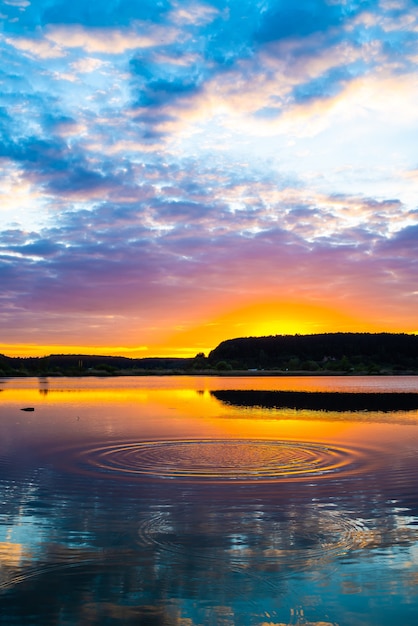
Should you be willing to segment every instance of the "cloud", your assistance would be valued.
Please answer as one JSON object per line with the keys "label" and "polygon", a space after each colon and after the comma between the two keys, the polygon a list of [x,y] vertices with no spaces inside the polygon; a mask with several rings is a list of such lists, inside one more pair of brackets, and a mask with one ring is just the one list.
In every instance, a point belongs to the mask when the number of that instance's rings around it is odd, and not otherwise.
{"label": "cloud", "polygon": [[[301,235],[273,225],[258,232],[252,232],[248,215],[230,217],[226,209],[209,205],[205,207],[161,202],[149,195],[136,209],[104,205],[94,211],[69,213],[61,219],[61,226],[46,230],[38,236],[12,233],[2,243],[3,259],[5,252],[19,256],[20,271],[4,271],[3,293],[9,297],[22,320],[26,314],[36,315],[42,311],[47,297],[49,314],[58,316],[51,326],[56,327],[62,318],[83,311],[82,317],[114,314],[116,301],[119,316],[137,316],[161,329],[168,309],[173,316],[183,316],[185,323],[216,294],[224,306],[233,299],[236,306],[273,293],[283,298],[302,298],[315,303],[332,297],[335,306],[361,298],[364,307],[384,307],[380,312],[399,308],[399,298],[407,286],[415,284],[416,260],[402,252],[402,235],[395,250],[384,249],[385,239],[354,236],[348,244],[339,239],[308,242]],[[400,273],[402,267],[403,282],[387,282],[390,272]],[[98,326],[104,333],[109,323],[103,318]],[[414,232],[406,240],[413,241]],[[221,226],[216,223],[220,216]]]}
{"label": "cloud", "polygon": [[60,46],[55,45],[43,39],[27,38],[9,38],[4,39],[8,44],[21,51],[29,55],[29,56],[38,57],[42,59],[56,59],[65,56],[65,53]]}
{"label": "cloud", "polygon": [[173,8],[169,16],[169,20],[176,24],[185,24],[193,26],[200,26],[205,25],[213,21],[215,17],[219,14],[219,10],[208,3],[188,2],[190,3],[178,2],[173,3]]}
{"label": "cloud", "polygon": [[16,7],[21,7],[25,8],[29,6],[30,6],[30,4],[29,0],[3,0],[6,5],[8,5]]}
{"label": "cloud", "polygon": [[[410,3],[340,2],[313,1],[291,4],[280,1],[159,2],[126,0],[92,4],[87,13],[82,0],[69,3],[54,0],[21,7],[9,5],[0,44],[5,60],[1,72],[3,88],[0,109],[1,206],[0,259],[2,266],[2,326],[16,340],[58,336],[63,326],[74,339],[88,326],[98,341],[106,341],[110,329],[122,346],[129,326],[134,337],[146,331],[153,340],[176,324],[192,325],[222,311],[269,299],[332,304],[386,328],[409,325],[418,312],[414,284],[416,273],[416,128],[418,123],[415,38],[417,8]],[[124,319],[125,330],[110,319]]]}
{"label": "cloud", "polygon": [[396,258],[400,258],[403,256],[413,259],[416,264],[418,264],[418,257],[416,254],[418,250],[418,224],[412,224],[398,231],[390,238],[381,244],[382,250],[394,253]]}
{"label": "cloud", "polygon": [[71,64],[71,68],[77,73],[89,73],[94,72],[106,65],[102,60],[95,58],[88,57],[86,58],[78,59]]}
{"label": "cloud", "polygon": [[[149,297],[149,306],[171,297],[174,286],[183,297],[197,299],[208,291],[227,290],[239,297],[272,289],[284,289],[288,293],[308,283],[310,276],[322,275],[323,288],[313,281],[309,293],[329,291],[332,285],[352,275],[350,290],[358,293],[355,278],[361,265],[368,266],[371,253],[375,254],[377,243],[385,241],[386,235],[367,237],[365,229],[363,237],[347,222],[347,234],[340,225],[340,232],[332,228],[333,238],[325,237],[320,228],[318,242],[313,241],[310,229],[308,239],[299,224],[305,219],[311,230],[314,211],[324,229],[335,207],[342,207],[348,216],[352,207],[361,200],[353,198],[329,198],[323,217],[319,206],[295,206],[302,194],[290,196],[285,204],[286,191],[277,207],[278,221],[269,220],[264,206],[232,214],[227,204],[221,204],[208,195],[205,203],[173,202],[168,195],[164,200],[151,185],[141,198],[127,206],[110,203],[99,205],[94,210],[65,213],[55,227],[44,231],[37,236],[21,234],[21,240],[4,241],[3,248],[24,258],[51,257],[47,265],[39,260],[38,277],[30,291],[35,292],[42,282],[51,283],[51,276],[62,301],[63,294],[57,284],[66,284],[69,293],[75,291],[87,298],[88,291],[77,287],[83,275],[83,284],[103,285],[105,301],[110,302],[117,292],[120,310],[139,297],[134,292],[123,294],[123,289],[129,284],[142,284],[141,293]],[[104,306],[97,288],[97,308]],[[387,204],[379,208],[390,213],[391,208]],[[66,305],[79,306],[79,298]],[[53,296],[49,306],[54,307]]]}
{"label": "cloud", "polygon": [[42,196],[40,190],[27,179],[23,171],[11,163],[5,160],[1,163],[1,167],[3,174],[2,180],[0,183],[0,201],[1,211],[0,222],[7,219],[14,220],[18,212],[22,210],[28,213],[32,209],[39,207],[38,203]]}
{"label": "cloud", "polygon": [[118,55],[131,50],[165,45],[175,40],[177,34],[174,29],[167,29],[143,24],[137,26],[135,30],[125,30],[113,28],[103,29],[99,28],[89,29],[82,26],[58,26],[50,27],[46,34],[48,40],[63,48],[81,48],[89,53],[99,53],[109,55]]}

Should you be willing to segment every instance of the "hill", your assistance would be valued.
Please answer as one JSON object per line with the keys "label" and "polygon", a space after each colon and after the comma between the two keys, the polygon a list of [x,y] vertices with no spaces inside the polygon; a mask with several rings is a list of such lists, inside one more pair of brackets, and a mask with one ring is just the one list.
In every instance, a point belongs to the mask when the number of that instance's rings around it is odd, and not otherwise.
{"label": "hill", "polygon": [[383,370],[418,372],[418,335],[382,333],[373,334],[367,333],[330,333],[328,334],[302,335],[281,335],[262,337],[246,337],[227,340],[218,345],[209,355],[208,359],[211,364],[225,363],[227,367],[234,369],[274,369],[294,371],[300,370],[313,372],[323,370],[332,371],[377,373]]}

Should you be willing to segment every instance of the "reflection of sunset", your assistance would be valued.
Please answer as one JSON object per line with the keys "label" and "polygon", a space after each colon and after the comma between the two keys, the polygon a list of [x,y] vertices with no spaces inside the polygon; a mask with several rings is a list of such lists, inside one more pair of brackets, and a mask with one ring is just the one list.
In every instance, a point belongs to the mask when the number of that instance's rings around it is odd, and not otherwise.
{"label": "reflection of sunset", "polygon": [[[127,428],[137,439],[153,439],[161,437],[161,425],[164,424],[166,434],[179,439],[190,438],[267,439],[342,443],[353,442],[378,445],[380,440],[386,442],[391,427],[375,423],[399,420],[403,425],[417,422],[417,411],[379,416],[372,413],[336,413],[320,411],[298,410],[290,408],[266,409],[259,406],[245,407],[233,406],[219,401],[209,392],[214,389],[256,389],[327,390],[333,385],[342,389],[360,384],[349,378],[333,379],[326,377],[286,377],[280,378],[260,377],[220,378],[194,377],[130,377],[111,379],[50,379],[46,382],[35,379],[21,379],[12,386],[5,382],[0,398],[3,409],[20,427],[31,428],[33,439],[43,438],[42,429],[46,429],[54,437],[65,431],[70,439],[101,433],[105,436],[113,436]],[[27,406],[34,407],[35,412],[25,413],[19,410]],[[64,415],[66,419],[57,420],[57,415]],[[373,379],[368,383],[373,389]],[[373,439],[369,434],[373,430]],[[364,386],[368,379],[363,379]]]}
{"label": "reflection of sunset", "polygon": [[30,555],[25,551],[21,543],[4,542],[0,542],[0,566],[4,566],[15,567],[19,566],[24,558],[29,558]]}

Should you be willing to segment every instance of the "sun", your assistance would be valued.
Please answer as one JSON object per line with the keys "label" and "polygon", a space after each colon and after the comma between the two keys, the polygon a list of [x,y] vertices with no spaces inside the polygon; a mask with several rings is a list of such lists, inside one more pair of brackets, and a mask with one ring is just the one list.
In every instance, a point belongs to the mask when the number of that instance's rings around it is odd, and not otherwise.
{"label": "sun", "polygon": [[230,308],[196,325],[192,324],[169,334],[158,348],[158,354],[176,354],[180,356],[192,356],[198,352],[206,353],[213,349],[224,340],[241,337],[256,336],[307,334],[315,334],[333,332],[377,332],[371,324],[355,316],[332,307],[293,300],[280,301],[276,300],[252,302],[236,308]]}

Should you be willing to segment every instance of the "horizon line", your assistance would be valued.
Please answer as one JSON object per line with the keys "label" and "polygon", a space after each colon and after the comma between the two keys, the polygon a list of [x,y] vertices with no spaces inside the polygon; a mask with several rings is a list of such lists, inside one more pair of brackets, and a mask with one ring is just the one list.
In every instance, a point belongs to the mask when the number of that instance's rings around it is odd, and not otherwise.
{"label": "horizon line", "polygon": [[[97,357],[110,358],[121,358],[130,360],[167,359],[177,359],[181,360],[192,359],[198,355],[203,354],[206,358],[206,351],[209,354],[219,346],[225,342],[243,339],[259,339],[273,337],[305,337],[320,336],[343,335],[390,335],[394,336],[399,335],[414,336],[418,336],[418,331],[413,331],[409,332],[403,331],[396,332],[384,331],[378,331],[374,332],[366,331],[330,331],[332,332],[309,333],[283,333],[264,335],[251,335],[232,337],[221,341],[213,348],[206,350],[197,348],[193,350],[185,348],[177,350],[180,352],[189,352],[190,354],[186,356],[172,355],[166,355],[128,356],[122,353],[110,354],[101,352],[79,351],[51,352],[40,355],[33,355],[29,354],[23,355],[17,354],[13,356],[0,351],[0,357],[15,359],[37,359],[48,358],[54,356]],[[149,348],[142,346],[132,348],[125,347],[121,348],[124,352],[138,352],[145,351]],[[26,344],[36,350],[37,344]],[[76,347],[82,348],[81,345]],[[113,349],[109,347],[111,352]]]}

